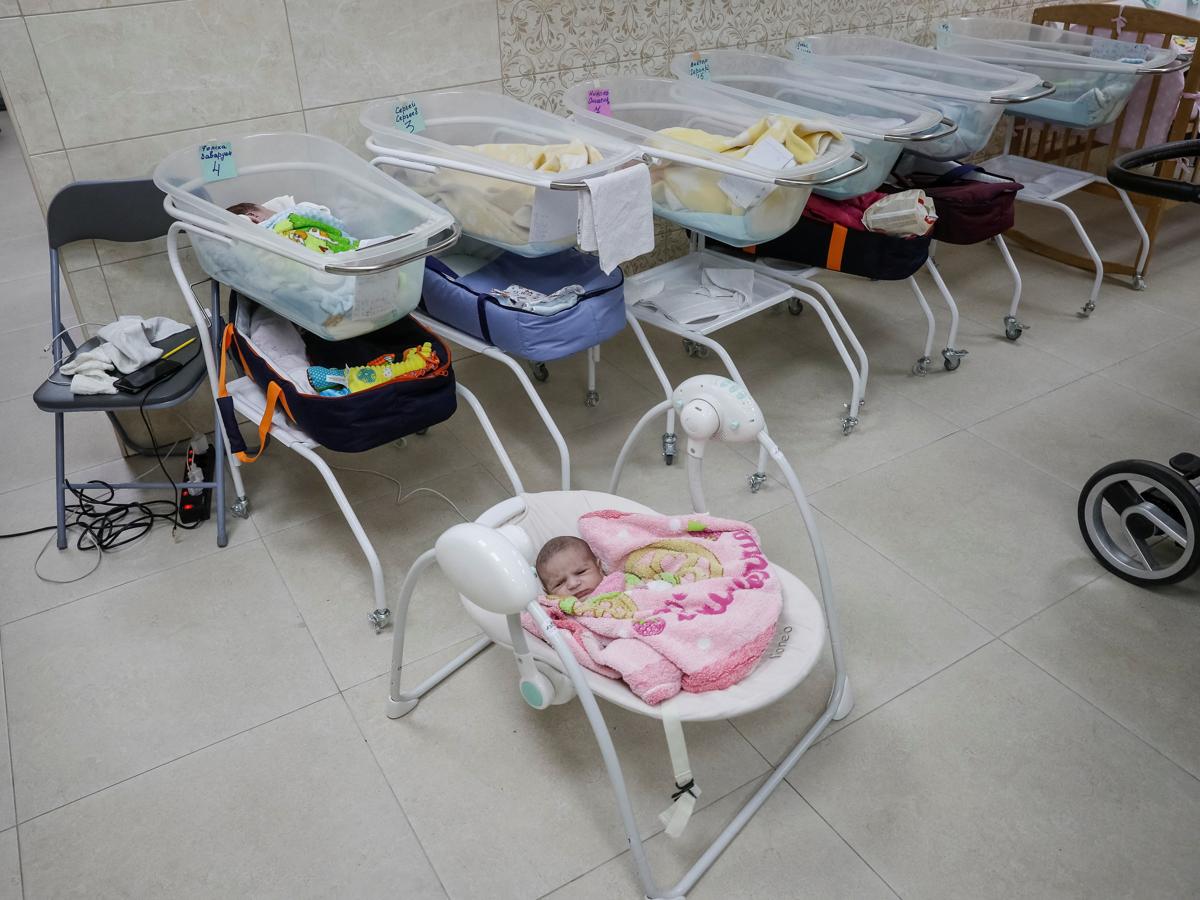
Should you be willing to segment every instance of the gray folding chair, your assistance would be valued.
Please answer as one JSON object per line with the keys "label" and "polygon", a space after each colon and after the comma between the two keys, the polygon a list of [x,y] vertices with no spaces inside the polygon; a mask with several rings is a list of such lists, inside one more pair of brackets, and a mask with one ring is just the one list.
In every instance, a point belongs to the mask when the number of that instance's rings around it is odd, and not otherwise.
{"label": "gray folding chair", "polygon": [[[143,446],[131,438],[114,413],[119,411],[164,409],[187,402],[207,378],[203,352],[193,353],[178,372],[138,393],[75,395],[70,391],[70,378],[59,371],[64,361],[64,346],[70,355],[100,346],[102,339],[95,337],[77,346],[61,321],[59,250],[73,241],[93,239],[130,243],[166,236],[174,220],[164,211],[162,192],[148,179],[78,182],[65,186],[51,201],[47,214],[50,261],[51,319],[53,370],[32,397],[38,408],[55,415],[55,476],[58,549],[67,548],[66,495],[69,490],[97,486],[66,481],[64,414],[102,410],[109,418],[125,445],[142,455],[161,455],[156,448]],[[225,444],[214,409],[215,480],[204,482],[126,482],[107,485],[115,489],[214,489],[218,546],[227,546],[224,489]],[[219,328],[219,284],[212,282],[213,328]],[[174,343],[188,339],[188,332],[172,336]],[[196,328],[190,328],[190,336],[196,336]]]}

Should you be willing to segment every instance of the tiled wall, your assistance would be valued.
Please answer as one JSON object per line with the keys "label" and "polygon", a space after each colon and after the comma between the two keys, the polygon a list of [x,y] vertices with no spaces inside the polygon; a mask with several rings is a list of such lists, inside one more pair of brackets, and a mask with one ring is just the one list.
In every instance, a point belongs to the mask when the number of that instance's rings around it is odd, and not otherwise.
{"label": "tiled wall", "polygon": [[[560,111],[564,89],[583,78],[616,73],[665,74],[670,53],[733,45],[781,54],[787,38],[815,32],[862,30],[927,42],[933,20],[949,15],[984,13],[1026,18],[1033,5],[995,0],[926,0],[913,4],[873,0],[401,0],[0,0],[0,87],[11,111],[43,207],[60,187],[76,179],[146,176],[166,153],[219,131],[304,130],[332,137],[363,153],[358,114],[364,101],[414,91],[470,84],[504,92],[547,109]],[[159,241],[146,245],[74,245],[66,256],[69,287],[81,322],[105,322],[124,312],[185,314]],[[677,234],[662,227],[655,258],[678,254],[682,246]],[[189,255],[184,262],[198,281],[203,276]]]}

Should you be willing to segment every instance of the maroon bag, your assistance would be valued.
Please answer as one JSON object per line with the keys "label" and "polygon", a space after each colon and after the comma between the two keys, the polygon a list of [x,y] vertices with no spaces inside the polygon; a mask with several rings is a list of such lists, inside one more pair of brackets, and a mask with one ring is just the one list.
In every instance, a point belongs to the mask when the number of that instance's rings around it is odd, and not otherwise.
{"label": "maroon bag", "polygon": [[[1012,179],[989,173],[976,165],[962,164],[940,175],[928,173],[914,172],[904,176],[893,176],[897,185],[904,189],[922,189],[934,202],[938,218],[932,233],[933,239],[947,243],[964,245],[981,242],[1000,234],[1013,226],[1016,195],[1024,186]],[[969,177],[973,172],[988,176],[989,180]]]}

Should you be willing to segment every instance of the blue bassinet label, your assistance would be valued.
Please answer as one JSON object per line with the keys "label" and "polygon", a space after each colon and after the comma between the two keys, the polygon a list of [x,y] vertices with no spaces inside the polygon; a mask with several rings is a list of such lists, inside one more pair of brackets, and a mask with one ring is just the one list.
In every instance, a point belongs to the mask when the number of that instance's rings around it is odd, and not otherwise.
{"label": "blue bassinet label", "polygon": [[418,133],[424,131],[426,127],[422,112],[416,101],[410,100],[403,103],[396,104],[394,110],[394,126],[409,133]]}
{"label": "blue bassinet label", "polygon": [[700,56],[694,53],[689,66],[689,75],[700,80],[711,80],[709,58]]}
{"label": "blue bassinet label", "polygon": [[232,178],[238,175],[232,148],[229,142],[213,144],[201,144],[199,150],[201,169],[204,180],[208,182]]}

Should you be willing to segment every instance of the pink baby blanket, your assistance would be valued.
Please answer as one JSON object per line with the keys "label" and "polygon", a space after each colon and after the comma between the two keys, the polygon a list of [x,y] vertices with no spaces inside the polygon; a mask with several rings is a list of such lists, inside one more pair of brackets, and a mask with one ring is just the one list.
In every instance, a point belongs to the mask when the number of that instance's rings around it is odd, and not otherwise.
{"label": "pink baby blanket", "polygon": [[[670,516],[602,510],[584,514],[579,521],[580,534],[599,558],[607,574],[592,594],[584,598],[543,597],[538,600],[562,632],[580,664],[607,677],[623,679],[633,692],[648,704],[656,705],[683,690],[693,692],[720,690],[737,683],[753,669],[772,636],[783,605],[781,587],[761,549],[756,531],[749,524],[705,515]],[[523,617],[525,628],[539,634],[529,615]]]}

